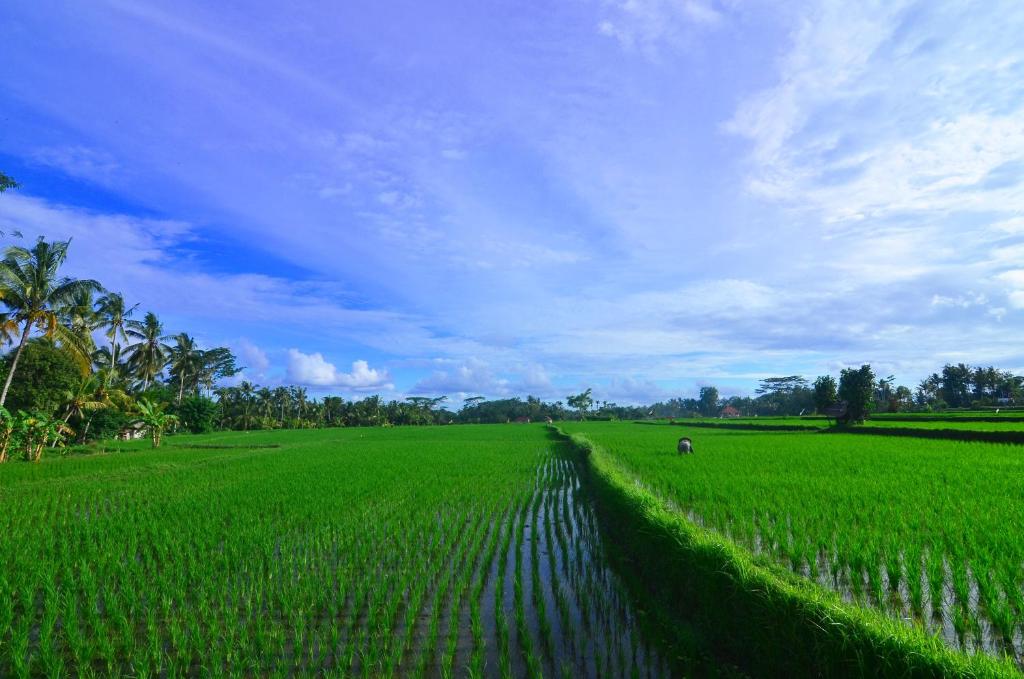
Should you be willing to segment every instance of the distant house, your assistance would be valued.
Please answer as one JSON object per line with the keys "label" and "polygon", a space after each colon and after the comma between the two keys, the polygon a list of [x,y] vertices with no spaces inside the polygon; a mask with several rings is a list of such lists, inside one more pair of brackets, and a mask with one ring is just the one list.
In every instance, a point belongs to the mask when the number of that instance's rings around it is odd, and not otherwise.
{"label": "distant house", "polygon": [[735,408],[733,406],[727,405],[722,409],[720,413],[720,417],[725,418],[733,418],[740,417],[741,413]]}
{"label": "distant house", "polygon": [[139,422],[135,422],[125,426],[117,435],[117,439],[127,441],[140,439],[145,437],[148,432],[146,426]]}
{"label": "distant house", "polygon": [[517,417],[515,420],[516,423],[530,423],[531,419],[528,417],[523,416],[521,417]]}

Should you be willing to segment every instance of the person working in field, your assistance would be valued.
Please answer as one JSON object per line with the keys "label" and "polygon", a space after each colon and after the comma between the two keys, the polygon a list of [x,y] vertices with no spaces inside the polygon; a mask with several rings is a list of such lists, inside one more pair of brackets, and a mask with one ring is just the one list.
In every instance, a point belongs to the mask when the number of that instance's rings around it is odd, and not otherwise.
{"label": "person working in field", "polygon": [[679,454],[690,454],[694,452],[692,442],[690,438],[686,437],[683,437],[679,439],[677,446],[677,450]]}

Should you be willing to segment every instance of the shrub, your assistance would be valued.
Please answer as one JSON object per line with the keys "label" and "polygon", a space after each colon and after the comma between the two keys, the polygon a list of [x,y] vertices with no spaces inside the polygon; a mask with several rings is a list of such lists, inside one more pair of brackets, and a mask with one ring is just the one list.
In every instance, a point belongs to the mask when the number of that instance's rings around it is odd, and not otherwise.
{"label": "shrub", "polygon": [[182,427],[195,434],[206,433],[214,430],[219,409],[218,405],[210,399],[202,396],[192,396],[182,400],[182,402],[173,409],[179,420]]}
{"label": "shrub", "polygon": [[858,369],[842,369],[838,390],[839,400],[847,402],[847,411],[843,420],[843,424],[863,422],[869,415],[872,403],[875,384],[874,374],[870,365],[864,364]]}
{"label": "shrub", "polygon": [[[55,346],[51,341],[44,339],[35,339],[26,344],[10,387],[5,405],[12,413],[21,410],[52,415],[65,402],[67,392],[74,392],[82,379],[82,372],[67,352]],[[3,360],[0,372],[5,378],[8,373],[14,352],[10,352]]]}

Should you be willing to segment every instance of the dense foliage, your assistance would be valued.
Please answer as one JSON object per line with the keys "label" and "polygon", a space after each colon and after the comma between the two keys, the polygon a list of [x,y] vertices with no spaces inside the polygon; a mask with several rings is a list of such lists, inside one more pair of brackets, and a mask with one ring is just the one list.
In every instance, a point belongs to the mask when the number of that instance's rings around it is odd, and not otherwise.
{"label": "dense foliage", "polygon": [[[73,359],[50,340],[39,338],[28,342],[23,350],[19,363],[17,380],[12,381],[5,405],[11,411],[23,410],[53,413],[70,400],[69,396],[83,380],[82,371]],[[10,369],[13,356],[9,354],[0,361],[0,369],[5,375]]]}
{"label": "dense foliage", "polygon": [[857,369],[852,368],[842,369],[837,394],[839,401],[846,405],[846,412],[840,417],[842,423],[858,423],[863,422],[871,411],[873,403],[872,399],[875,389],[875,376],[870,365],[866,364]]}
{"label": "dense foliage", "polygon": [[[158,445],[162,431],[153,422],[154,406],[161,413],[172,404],[180,407],[183,399],[212,391],[217,381],[241,371],[227,347],[201,349],[187,333],[167,338],[156,315],[150,312],[140,321],[131,318],[139,305],[129,305],[119,293],[104,290],[98,282],[64,277],[60,272],[68,253],[70,241],[48,242],[41,237],[30,247],[9,246],[0,262],[0,298],[8,310],[0,316],[0,337],[12,345],[0,364],[4,380],[0,400],[16,423],[14,430],[22,442],[45,439],[52,448],[68,441],[135,433],[135,423],[150,432],[154,445]],[[208,407],[205,413],[190,412],[190,427],[207,428],[214,417]],[[43,448],[36,445],[26,458],[38,462]],[[167,412],[166,427],[177,423],[177,417]],[[96,346],[95,335],[104,337],[108,346]]]}

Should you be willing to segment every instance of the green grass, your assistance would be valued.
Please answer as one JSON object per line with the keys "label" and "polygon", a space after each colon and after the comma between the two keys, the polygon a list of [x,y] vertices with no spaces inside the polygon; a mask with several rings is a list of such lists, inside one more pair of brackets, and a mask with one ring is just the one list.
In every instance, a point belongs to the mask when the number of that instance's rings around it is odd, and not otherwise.
{"label": "green grass", "polygon": [[[881,427],[899,429],[907,428],[933,430],[945,429],[965,431],[989,431],[1024,432],[1024,421],[1015,420],[999,421],[976,421],[964,418],[953,417],[940,419],[931,417],[912,418],[912,416],[890,417],[881,414],[873,416],[861,425],[854,425],[854,428],[876,428]],[[688,425],[743,428],[753,426],[766,428],[781,427],[813,430],[829,428],[829,421],[819,417],[761,417],[757,418],[701,418],[676,420],[676,425],[684,427]]]}
{"label": "green grass", "polygon": [[[636,646],[646,642],[631,620],[616,577],[600,562],[601,543],[592,518],[567,535],[568,516],[590,516],[573,488],[575,473],[539,426],[485,426],[324,430],[169,437],[158,451],[141,442],[108,446],[105,453],[49,458],[39,464],[6,463],[0,474],[0,676],[160,676],[235,675],[434,676],[513,673],[554,674],[565,666],[577,670],[588,661],[590,639],[621,638]],[[580,619],[606,630],[592,637],[572,636],[564,627],[564,619]],[[656,653],[648,664],[656,677],[664,673]],[[602,587],[588,587],[589,578],[598,578]],[[580,553],[579,562],[557,556]],[[505,600],[513,586],[525,590]]]}
{"label": "green grass", "polygon": [[697,454],[678,457],[673,448],[682,428],[621,423],[573,423],[564,425],[565,431],[581,433],[604,449],[608,460],[666,506],[755,555],[765,564],[776,564],[842,593],[859,604],[898,617],[916,620],[916,626],[946,634],[953,645],[1019,657],[1024,608],[1022,564],[1024,560],[1024,487],[1021,483],[1024,461],[1017,446],[855,435],[690,429]]}

